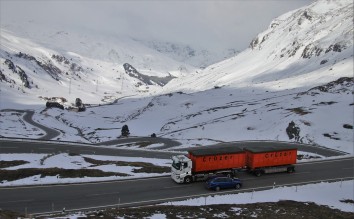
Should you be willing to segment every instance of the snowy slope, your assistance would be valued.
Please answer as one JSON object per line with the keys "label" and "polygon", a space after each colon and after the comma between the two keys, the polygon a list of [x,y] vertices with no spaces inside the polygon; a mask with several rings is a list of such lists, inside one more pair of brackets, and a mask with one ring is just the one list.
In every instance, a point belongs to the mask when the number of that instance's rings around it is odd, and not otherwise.
{"label": "snowy slope", "polygon": [[158,41],[140,41],[145,45],[171,58],[198,68],[204,69],[208,66],[237,55],[240,52],[235,49],[230,48],[226,50],[222,51],[209,51],[202,48],[198,48],[183,44],[179,43],[164,42]]}
{"label": "snowy slope", "polygon": [[[174,60],[129,38],[99,35],[95,34],[85,34],[81,32],[71,32],[57,31],[45,29],[37,32],[35,26],[31,29],[17,29],[11,26],[6,26],[17,33],[1,28],[0,70],[1,96],[7,100],[2,102],[1,108],[22,107],[17,101],[22,103],[29,102],[37,104],[46,103],[38,97],[62,97],[71,101],[79,96],[84,102],[97,103],[110,101],[125,96],[149,93],[159,91],[163,85],[173,78],[195,71],[196,68]],[[127,63],[134,67],[146,80],[141,80],[137,77],[131,77],[123,65]]]}
{"label": "snowy slope", "polygon": [[[160,136],[177,139],[182,142],[184,147],[222,142],[245,140],[268,140],[299,141],[304,143],[317,144],[344,151],[353,154],[353,58],[353,2],[344,1],[317,1],[310,5],[280,16],[271,23],[269,29],[258,35],[252,42],[249,49],[232,58],[210,66],[201,72],[191,74],[174,79],[162,87],[155,86],[154,93],[149,89],[151,96],[141,96],[145,92],[128,93],[121,94],[122,80],[115,81],[109,70],[115,67],[109,62],[101,61],[102,70],[96,65],[97,61],[76,55],[85,65],[94,68],[93,74],[87,74],[88,82],[85,88],[80,88],[77,81],[72,80],[75,88],[75,96],[71,95],[71,100],[79,95],[84,95],[88,102],[99,103],[104,96],[108,100],[126,96],[112,104],[86,108],[86,112],[79,113],[54,109],[44,110],[44,105],[26,106],[16,103],[24,108],[33,108],[38,109],[34,119],[40,123],[58,130],[62,133],[57,139],[87,142],[101,142],[117,138],[120,134],[120,129],[124,124],[128,125],[132,136],[150,136],[153,132]],[[36,138],[29,128],[16,128],[13,121],[2,119],[1,121],[2,136],[26,136]],[[289,138],[286,129],[292,121],[300,130],[298,138]],[[2,101],[14,103],[22,100],[9,94],[7,90],[1,89]],[[66,84],[65,90],[58,90],[62,94],[67,92],[69,80],[65,75],[57,84]],[[12,38],[12,45],[18,42],[18,48],[25,48],[22,38]],[[134,83],[124,83],[124,90],[134,90]],[[48,93],[52,84],[46,85],[47,81],[43,79],[39,86],[48,86]],[[26,41],[25,45],[31,45],[31,52],[35,48],[42,49]],[[94,83],[98,76],[102,77],[98,86]],[[114,69],[121,73],[123,69]],[[40,80],[41,76],[33,82]]]}
{"label": "snowy slope", "polygon": [[240,88],[250,87],[271,90],[281,90],[302,87],[310,88],[312,86],[332,81],[344,76],[352,76],[353,71],[353,5],[352,1],[342,0],[344,1],[317,1],[310,5],[287,13],[275,19],[267,30],[261,33],[250,43],[250,47],[237,56],[211,66],[201,73],[195,74],[191,77],[175,79],[166,89],[177,89],[188,91],[204,90],[219,86],[227,86],[233,88]]}

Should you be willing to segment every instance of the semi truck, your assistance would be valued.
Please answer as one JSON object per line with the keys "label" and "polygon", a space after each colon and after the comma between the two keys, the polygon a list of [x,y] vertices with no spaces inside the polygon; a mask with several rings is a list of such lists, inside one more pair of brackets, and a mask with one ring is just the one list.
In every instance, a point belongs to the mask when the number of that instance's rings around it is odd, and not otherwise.
{"label": "semi truck", "polygon": [[188,155],[178,155],[172,157],[171,178],[178,183],[190,183],[194,181],[204,181],[215,175],[224,175],[232,178],[238,171],[247,171],[256,175],[256,176],[260,176],[263,174],[281,172],[294,172],[295,168],[297,153],[297,148],[292,145],[286,143],[270,142],[263,143],[261,142],[248,142],[250,143],[219,144],[219,145],[194,148],[188,150]]}

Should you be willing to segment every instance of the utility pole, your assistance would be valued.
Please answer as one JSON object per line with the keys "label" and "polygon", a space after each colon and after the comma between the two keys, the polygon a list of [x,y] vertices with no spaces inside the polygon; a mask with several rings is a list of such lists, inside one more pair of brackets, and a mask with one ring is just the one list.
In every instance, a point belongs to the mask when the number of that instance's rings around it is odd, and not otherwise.
{"label": "utility pole", "polygon": [[71,83],[72,77],[72,73],[70,73],[69,84],[69,94],[71,94]]}
{"label": "utility pole", "polygon": [[122,81],[121,86],[121,93],[123,93],[123,84],[124,76],[122,72],[121,73],[121,83]]}

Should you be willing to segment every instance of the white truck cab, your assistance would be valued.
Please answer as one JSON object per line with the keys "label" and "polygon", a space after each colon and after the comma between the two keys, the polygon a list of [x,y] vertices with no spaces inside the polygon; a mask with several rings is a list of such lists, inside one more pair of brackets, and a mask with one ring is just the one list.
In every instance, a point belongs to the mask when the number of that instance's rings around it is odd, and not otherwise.
{"label": "white truck cab", "polygon": [[175,182],[180,183],[188,183],[192,182],[192,160],[187,157],[188,156],[182,155],[176,155],[178,156],[173,156],[172,158],[171,177]]}

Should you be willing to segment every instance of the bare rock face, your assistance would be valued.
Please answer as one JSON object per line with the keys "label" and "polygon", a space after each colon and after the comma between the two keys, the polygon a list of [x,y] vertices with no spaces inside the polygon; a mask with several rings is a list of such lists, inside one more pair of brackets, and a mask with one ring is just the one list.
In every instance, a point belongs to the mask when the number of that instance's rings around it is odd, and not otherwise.
{"label": "bare rock face", "polygon": [[164,77],[151,76],[145,75],[141,73],[131,65],[129,63],[125,63],[123,66],[123,67],[125,70],[126,74],[127,74],[131,77],[135,78],[141,81],[139,84],[136,85],[140,86],[142,82],[143,84],[147,85],[157,85],[161,86],[161,87],[165,85],[171,80],[176,77],[174,77],[171,75]]}
{"label": "bare rock face", "polygon": [[[27,88],[31,88],[30,85],[29,79],[27,75],[23,69],[16,65],[11,61],[12,60],[6,59],[4,64],[6,64],[10,70],[14,73],[19,75],[22,82],[23,82],[23,86]],[[6,80],[5,75],[2,74],[2,71],[1,73],[1,77],[5,82]]]}

